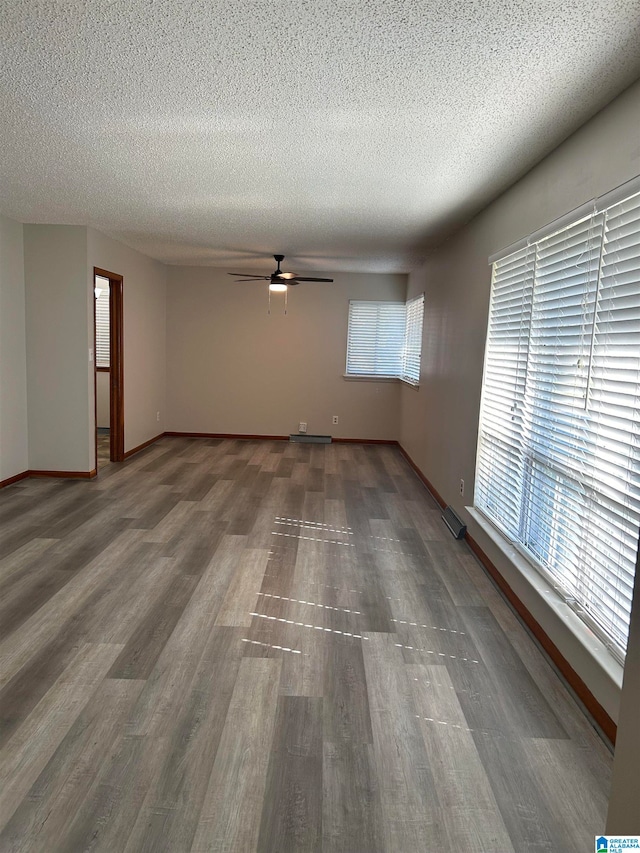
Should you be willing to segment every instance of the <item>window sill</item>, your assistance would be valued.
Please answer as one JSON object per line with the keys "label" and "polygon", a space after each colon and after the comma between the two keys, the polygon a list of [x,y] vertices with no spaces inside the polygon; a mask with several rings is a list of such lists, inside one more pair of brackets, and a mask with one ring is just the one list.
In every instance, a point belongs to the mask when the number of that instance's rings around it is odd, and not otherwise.
{"label": "window sill", "polygon": [[399,377],[393,376],[370,375],[366,374],[343,374],[343,378],[348,381],[387,382],[398,382],[400,381]]}
{"label": "window sill", "polygon": [[516,574],[512,579],[505,575],[506,581],[540,625],[611,717],[616,721],[623,676],[623,667],[606,646],[575,613],[551,585],[526,558],[482,513],[473,507],[465,507],[466,511],[510,563]]}
{"label": "window sill", "polygon": [[415,383],[405,379],[395,376],[365,375],[343,374],[343,379],[350,381],[382,382],[399,382],[417,390],[419,389],[419,383]]}

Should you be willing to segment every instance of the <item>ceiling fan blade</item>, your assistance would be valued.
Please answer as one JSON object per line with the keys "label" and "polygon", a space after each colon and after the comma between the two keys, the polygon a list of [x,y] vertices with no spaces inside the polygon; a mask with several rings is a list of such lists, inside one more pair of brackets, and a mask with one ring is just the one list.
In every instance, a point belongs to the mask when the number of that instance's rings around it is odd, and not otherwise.
{"label": "ceiling fan blade", "polygon": [[282,272],[277,274],[277,278],[281,279],[288,280],[294,279],[298,277],[295,273],[291,272]]}
{"label": "ceiling fan blade", "polygon": [[272,277],[268,276],[252,276],[251,273],[228,273],[229,275],[238,276],[242,276],[245,278],[239,279],[235,280],[264,280],[268,281]]}
{"label": "ceiling fan blade", "polygon": [[304,277],[296,276],[294,280],[297,282],[333,282],[333,279],[326,278]]}
{"label": "ceiling fan blade", "polygon": [[271,280],[271,276],[253,276],[249,273],[228,273],[229,275],[236,276],[243,276],[246,278],[240,279],[235,280],[263,280],[267,281]]}

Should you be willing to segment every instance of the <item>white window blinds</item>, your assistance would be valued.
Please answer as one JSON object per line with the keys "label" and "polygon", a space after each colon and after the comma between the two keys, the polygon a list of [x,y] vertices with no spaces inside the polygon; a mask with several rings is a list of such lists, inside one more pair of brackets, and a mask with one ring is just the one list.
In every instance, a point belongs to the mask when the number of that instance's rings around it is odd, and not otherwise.
{"label": "white window blinds", "polygon": [[364,301],[350,301],[349,309],[346,374],[357,376],[400,377],[402,372],[405,326],[405,303]]}
{"label": "white window blinds", "polygon": [[95,289],[96,301],[95,315],[96,319],[96,367],[102,367],[109,368],[110,364],[110,329],[109,306],[109,281],[96,276],[96,285]]}
{"label": "white window blinds", "polygon": [[350,376],[396,378],[415,385],[419,385],[424,307],[424,294],[406,303],[394,302],[350,301],[349,309],[346,374]]}
{"label": "white window blinds", "polygon": [[419,384],[421,359],[424,306],[424,294],[406,302],[406,308],[404,342],[403,354],[402,373],[401,377],[404,381],[415,385]]}
{"label": "white window blinds", "polygon": [[640,519],[640,444],[637,433],[640,420],[640,193],[589,216],[494,263],[477,460],[475,503],[519,545],[564,596],[566,600],[622,659],[626,648]]}

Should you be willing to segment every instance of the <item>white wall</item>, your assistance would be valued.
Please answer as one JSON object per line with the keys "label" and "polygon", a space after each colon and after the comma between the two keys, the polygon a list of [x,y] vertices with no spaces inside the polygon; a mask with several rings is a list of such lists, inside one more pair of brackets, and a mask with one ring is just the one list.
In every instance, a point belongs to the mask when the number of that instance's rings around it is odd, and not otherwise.
{"label": "white wall", "polygon": [[93,403],[93,363],[89,363],[89,352],[93,345],[93,291],[87,288],[86,268],[87,254],[86,229],[78,226],[24,225],[25,286],[26,298],[28,431],[30,469],[81,472],[88,472],[94,468]]}
{"label": "white wall", "polygon": [[96,423],[97,427],[110,428],[110,375],[108,372],[100,371],[96,373]]}
{"label": "white wall", "polygon": [[89,227],[87,231],[88,247],[87,261],[89,285],[93,293],[93,266],[124,276],[124,405],[125,451],[133,449],[166,430],[166,266]]}
{"label": "white wall", "polygon": [[[401,443],[443,498],[464,516],[463,505],[472,503],[476,444],[490,285],[489,256],[581,204],[612,189],[640,173],[640,83],[635,84],[590,121],[426,260],[424,267],[409,277],[409,296],[424,291],[426,308],[423,347],[422,380],[420,390],[402,388]],[[544,600],[538,597],[527,601],[528,589],[510,563],[475,522],[469,518],[469,530],[588,685],[611,716],[617,718],[619,692],[611,678],[592,665],[591,659],[559,623]],[[459,479],[465,480],[465,496],[459,496]]]}
{"label": "white wall", "polygon": [[[347,438],[398,439],[400,383],[344,380],[349,299],[405,300],[406,276],[398,275],[333,274],[334,283],[309,283],[289,288],[287,316],[283,314],[283,296],[274,293],[269,316],[267,283],[235,283],[223,270],[193,267],[169,267],[167,349],[168,431],[279,435],[297,432],[300,420],[308,423],[308,432]],[[332,415],[339,415],[339,426],[332,426]]]}
{"label": "white wall", "polygon": [[23,225],[0,215],[0,482],[28,470],[27,413],[27,383],[26,360],[24,264]]}

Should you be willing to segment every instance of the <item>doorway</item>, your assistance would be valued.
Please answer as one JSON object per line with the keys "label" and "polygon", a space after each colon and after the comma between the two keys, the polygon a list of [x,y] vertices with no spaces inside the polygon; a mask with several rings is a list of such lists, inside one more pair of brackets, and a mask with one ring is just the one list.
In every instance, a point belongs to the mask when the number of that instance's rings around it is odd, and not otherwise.
{"label": "doorway", "polygon": [[111,462],[122,462],[124,457],[123,351],[123,276],[94,267],[94,342],[95,428],[96,470]]}

